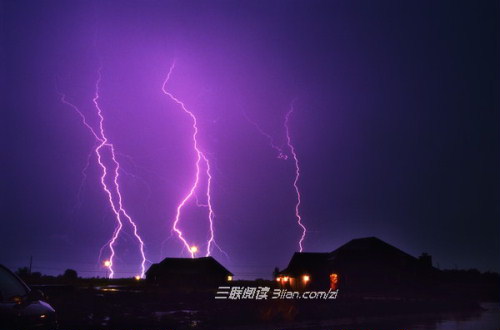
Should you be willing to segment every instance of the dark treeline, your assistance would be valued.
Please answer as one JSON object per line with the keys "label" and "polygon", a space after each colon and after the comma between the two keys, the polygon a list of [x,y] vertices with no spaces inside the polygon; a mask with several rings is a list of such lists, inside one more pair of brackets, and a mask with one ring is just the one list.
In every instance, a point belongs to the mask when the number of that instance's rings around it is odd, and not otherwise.
{"label": "dark treeline", "polygon": [[[57,276],[44,275],[38,271],[30,273],[28,268],[20,268],[16,273],[32,287],[41,290],[46,294],[47,300],[57,311],[61,327],[85,330],[110,329],[129,327],[143,328],[148,327],[153,328],[169,326],[176,329],[191,329],[194,321],[199,329],[218,329],[226,326],[246,324],[284,324],[297,325],[302,321],[339,319],[355,315],[372,317],[413,314],[416,318],[422,313],[441,313],[457,311],[475,314],[479,312],[479,301],[500,301],[500,273],[482,272],[475,269],[463,270],[437,270],[432,278],[428,295],[413,296],[408,299],[367,301],[350,296],[345,292],[341,292],[337,301],[297,301],[280,300],[258,301],[214,301],[214,290],[196,291],[193,287],[165,288],[135,278],[109,279],[96,277],[90,278],[79,277],[76,271],[69,269]],[[257,280],[253,281],[242,281],[234,280],[231,285],[236,286],[276,286],[276,281]]]}

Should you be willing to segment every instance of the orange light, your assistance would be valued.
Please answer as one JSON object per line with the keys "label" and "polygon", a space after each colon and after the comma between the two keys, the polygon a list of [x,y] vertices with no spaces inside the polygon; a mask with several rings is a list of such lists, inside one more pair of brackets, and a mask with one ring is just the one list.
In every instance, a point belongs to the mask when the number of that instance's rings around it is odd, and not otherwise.
{"label": "orange light", "polygon": [[283,276],[283,281],[286,282],[287,282],[289,278],[290,277],[286,276],[284,278]]}
{"label": "orange light", "polygon": [[281,282],[281,277],[277,277],[276,280],[277,282]]}
{"label": "orange light", "polygon": [[303,277],[303,281],[307,283],[308,282],[310,281],[310,276],[308,275],[304,275]]}
{"label": "orange light", "polygon": [[338,279],[338,275],[334,273],[333,273],[331,274],[330,275],[330,287],[332,290],[336,290],[338,288],[338,284],[339,280]]}
{"label": "orange light", "polygon": [[233,280],[233,276],[229,275],[228,277],[227,275],[227,281],[232,281]]}
{"label": "orange light", "polygon": [[190,248],[190,252],[194,254],[194,253],[198,252],[198,248],[195,246],[191,246]]}
{"label": "orange light", "polygon": [[141,276],[139,275],[137,275],[133,278],[136,278],[134,279],[138,281],[141,280]]}
{"label": "orange light", "polygon": [[110,267],[111,265],[111,261],[107,260],[105,261],[104,262],[104,266],[106,267]]}

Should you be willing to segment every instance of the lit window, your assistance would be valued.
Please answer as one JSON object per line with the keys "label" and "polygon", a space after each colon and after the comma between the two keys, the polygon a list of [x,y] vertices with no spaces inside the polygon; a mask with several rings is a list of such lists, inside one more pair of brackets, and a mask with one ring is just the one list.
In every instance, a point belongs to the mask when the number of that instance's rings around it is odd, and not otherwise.
{"label": "lit window", "polygon": [[339,278],[337,274],[333,273],[331,274],[330,275],[330,287],[332,290],[336,290],[338,287]]}
{"label": "lit window", "polygon": [[227,281],[232,281],[233,280],[233,276],[229,275],[228,277],[227,275]]}

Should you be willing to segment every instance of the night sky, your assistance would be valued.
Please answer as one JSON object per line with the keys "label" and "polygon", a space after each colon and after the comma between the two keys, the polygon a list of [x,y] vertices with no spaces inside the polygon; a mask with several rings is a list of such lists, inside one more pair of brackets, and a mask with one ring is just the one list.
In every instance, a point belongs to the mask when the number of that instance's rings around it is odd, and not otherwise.
{"label": "night sky", "polygon": [[[214,248],[213,255],[239,278],[271,277],[274,266],[284,267],[297,247],[301,232],[295,217],[294,165],[292,159],[280,160],[266,138],[246,118],[253,120],[281,146],[286,142],[283,120],[294,99],[294,110],[290,117],[290,134],[300,162],[301,215],[308,230],[304,245],[307,252],[328,252],[354,238],[376,236],[415,256],[427,251],[440,268],[473,268],[500,271],[499,172],[499,1],[95,1],[1,1],[1,192],[0,263],[14,269],[27,265],[33,255],[33,270],[56,275],[71,267],[84,276],[103,276],[105,271],[99,264],[110,254],[106,247],[99,262],[99,251],[113,235],[115,220],[99,181],[101,171],[91,153],[96,142],[74,110],[60,102],[61,91],[96,125],[97,119],[92,101],[99,66],[101,70],[100,100],[106,133],[117,150],[124,207],[136,222],[145,243],[147,259],[156,263],[164,257],[189,256],[171,229],[177,205],[190,188],[195,170],[191,119],[160,90],[172,62],[176,62],[168,87],[197,116],[200,147],[210,160],[213,178],[211,189],[217,243],[229,256]],[[118,277],[135,275],[140,264],[138,246],[128,226],[118,240],[115,266]],[[202,248],[208,234],[207,213],[192,202],[183,213],[180,228]]]}

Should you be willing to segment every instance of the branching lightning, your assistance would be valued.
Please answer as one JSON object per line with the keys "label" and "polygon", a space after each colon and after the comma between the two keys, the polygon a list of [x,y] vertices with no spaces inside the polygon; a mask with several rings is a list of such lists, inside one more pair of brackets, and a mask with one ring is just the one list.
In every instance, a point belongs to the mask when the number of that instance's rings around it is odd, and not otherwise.
{"label": "branching lightning", "polygon": [[288,155],[284,152],[283,147],[276,144],[273,137],[262,129],[256,122],[249,118],[247,114],[243,111],[243,115],[247,121],[253,125],[258,131],[261,135],[262,135],[268,140],[269,146],[275,150],[276,150],[277,154],[278,154],[277,158],[284,160],[288,160]]}
{"label": "branching lightning", "polygon": [[[98,76],[95,85],[95,92],[92,100],[99,120],[98,129],[94,129],[89,123],[84,115],[77,106],[67,100],[66,95],[61,94],[61,102],[75,110],[81,118],[84,125],[91,133],[97,141],[94,151],[97,157],[97,161],[102,171],[100,182],[108,198],[109,205],[115,216],[116,222],[116,226],[111,238],[106,244],[109,248],[111,252],[108,264],[110,278],[114,278],[114,260],[116,253],[115,248],[116,242],[123,228],[123,218],[132,226],[133,232],[135,237],[139,243],[139,248],[141,256],[140,275],[142,279],[145,274],[145,267],[146,259],[144,249],[144,243],[140,235],[136,224],[124,208],[119,179],[120,165],[117,159],[114,145],[110,143],[105,133],[103,113],[99,103],[99,89],[101,81],[101,68],[98,69]],[[112,163],[112,168],[106,163],[108,162]]]}
{"label": "branching lightning", "polygon": [[[166,86],[175,67],[175,61],[171,66],[163,83],[162,88],[162,92],[170,98],[174,102],[191,118],[193,131],[192,138],[193,149],[196,155],[195,166],[195,172],[194,181],[188,192],[180,202],[177,207],[172,229],[177,235],[180,240],[193,259],[198,249],[195,244],[190,244],[179,227],[182,211],[189,201],[194,198],[198,207],[206,207],[208,210],[209,232],[209,238],[206,244],[206,256],[210,255],[212,250],[212,246],[218,247],[215,241],[214,224],[215,215],[212,204],[211,190],[212,180],[210,162],[203,151],[200,148],[198,140],[198,122],[196,117],[193,112],[188,109],[184,103],[167,90]],[[196,193],[200,184],[202,165],[204,166],[207,187],[206,194],[206,204],[201,204],[197,198]]]}
{"label": "branching lightning", "polygon": [[[295,171],[293,186],[296,194],[295,215],[298,225],[301,229],[302,233],[298,243],[300,252],[303,252],[303,242],[308,231],[302,221],[302,218],[300,214],[301,198],[300,190],[298,184],[300,177],[300,169],[298,157],[294,145],[292,144],[289,127],[289,119],[294,110],[294,102],[292,102],[289,111],[286,113],[283,125],[285,130],[286,145],[290,151],[291,156],[294,161]],[[270,147],[277,151],[277,158],[288,161],[289,157],[285,152],[282,146],[276,145],[274,138],[270,134],[266,132],[254,121],[249,118],[246,113],[243,112],[245,119],[255,127],[261,135],[263,135],[268,141]]]}

